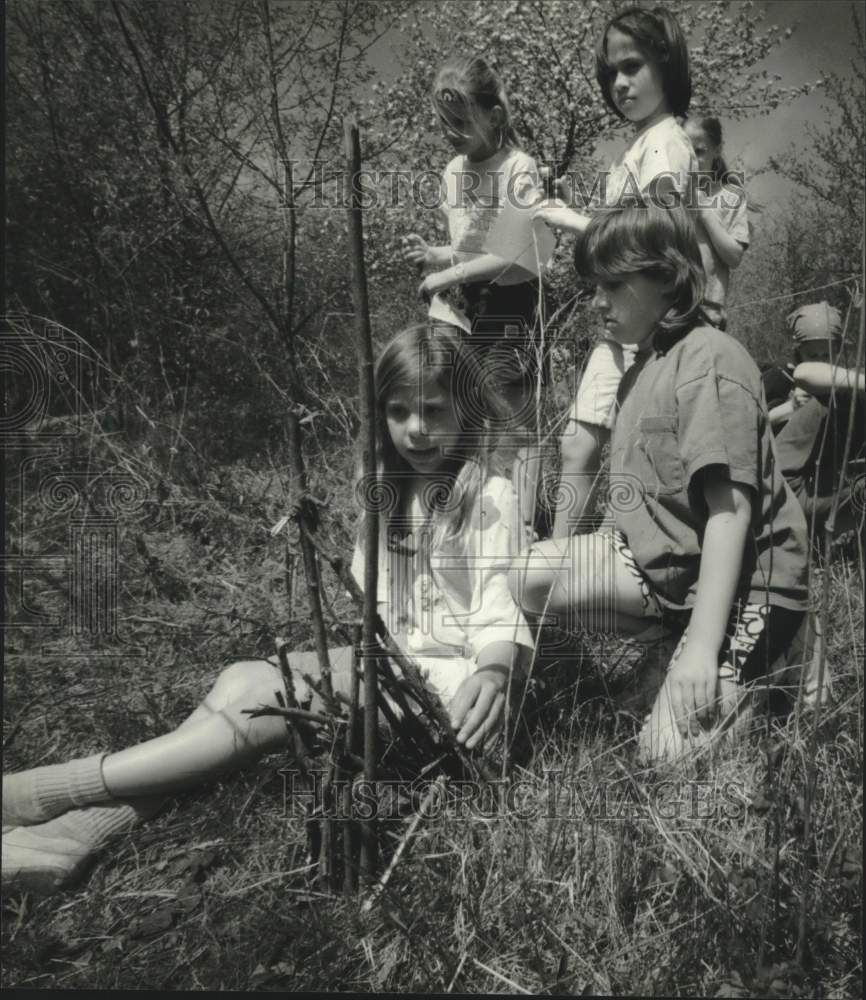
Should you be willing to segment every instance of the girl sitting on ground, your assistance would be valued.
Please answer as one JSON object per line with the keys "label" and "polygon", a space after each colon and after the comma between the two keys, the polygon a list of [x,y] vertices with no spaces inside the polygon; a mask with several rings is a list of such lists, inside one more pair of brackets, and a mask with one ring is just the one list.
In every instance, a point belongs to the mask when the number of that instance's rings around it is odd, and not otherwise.
{"label": "girl sitting on ground", "polygon": [[[406,330],[388,344],[377,361],[376,380],[382,487],[393,501],[379,536],[379,611],[399,645],[418,660],[431,688],[448,704],[457,740],[472,749],[502,722],[509,684],[531,654],[532,638],[509,590],[507,574],[513,556],[512,485],[493,471],[497,406],[476,357],[462,349],[458,330],[423,325]],[[280,669],[272,660],[254,659],[229,665],[193,714],[173,732],[112,754],[102,753],[4,776],[2,803],[2,880],[47,893],[74,883],[92,858],[111,838],[155,814],[168,795],[195,787],[290,745],[285,721],[276,715],[251,718],[246,712],[264,706],[279,706],[286,693]],[[310,704],[314,697],[302,675],[319,675],[316,653],[300,652],[289,656],[295,690],[300,702]],[[334,691],[350,692],[353,664],[351,647],[329,650]],[[360,585],[363,581],[363,557],[357,548],[352,570]],[[380,498],[369,489],[360,491],[374,502]]]}

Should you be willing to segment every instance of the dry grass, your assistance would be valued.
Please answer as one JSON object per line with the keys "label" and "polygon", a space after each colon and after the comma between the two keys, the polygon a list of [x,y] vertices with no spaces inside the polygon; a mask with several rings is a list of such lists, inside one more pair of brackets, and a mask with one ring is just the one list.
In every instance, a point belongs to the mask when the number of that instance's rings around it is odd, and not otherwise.
{"label": "dry grass", "polygon": [[[831,568],[829,650],[837,697],[820,724],[814,758],[817,780],[810,835],[804,843],[804,805],[813,715],[797,712],[784,722],[760,720],[753,731],[683,780],[638,769],[633,753],[634,722],[562,672],[552,681],[558,697],[537,728],[534,757],[517,774],[517,800],[485,818],[452,808],[422,824],[379,902],[363,915],[356,901],[329,898],[311,880],[302,821],[283,811],[282,756],[269,757],[238,778],[174,801],[161,816],[102,855],[84,886],[49,899],[10,893],[3,898],[3,986],[51,989],[175,989],[541,992],[587,995],[861,996],[863,601],[859,568],[839,557]],[[238,466],[213,470],[201,485],[162,485],[151,464],[153,497],[168,492],[120,527],[121,649],[95,650],[32,628],[8,633],[4,707],[5,769],[12,770],[149,738],[179,723],[206,690],[218,667],[236,656],[271,651],[274,634],[309,642],[300,597],[287,622],[283,541],[267,533],[292,499],[276,471]],[[10,496],[10,527],[44,551],[63,548],[66,522],[34,504],[19,510]],[[335,539],[347,538],[351,460],[346,454],[337,468],[311,469],[316,482],[333,494],[325,512]],[[59,582],[46,577],[33,586],[29,601],[43,611],[63,608]],[[94,436],[91,450],[104,465],[127,461],[147,470],[147,457],[131,448],[121,455]],[[795,963],[802,906],[806,906],[805,961]],[[348,616],[349,605],[330,580],[336,616]],[[553,802],[550,772],[558,772],[559,798]],[[589,666],[598,671],[599,649],[590,648]]]}

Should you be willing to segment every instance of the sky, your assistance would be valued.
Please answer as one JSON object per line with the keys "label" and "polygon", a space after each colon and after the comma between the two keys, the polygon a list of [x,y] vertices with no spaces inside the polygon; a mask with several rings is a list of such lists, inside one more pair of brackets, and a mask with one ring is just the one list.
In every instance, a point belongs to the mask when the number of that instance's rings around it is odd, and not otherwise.
{"label": "sky", "polygon": [[[853,50],[851,43],[853,35],[851,4],[848,0],[773,0],[762,5],[767,11],[769,23],[784,27],[800,22],[792,36],[758,67],[783,75],[782,85],[791,86],[820,78],[823,73],[833,70],[844,76],[849,73]],[[781,153],[805,137],[804,126],[809,123],[819,126],[827,122],[826,98],[821,89],[778,108],[770,114],[727,124],[725,131],[725,150],[729,159],[741,161],[748,177],[767,164],[769,158]],[[754,198],[768,204],[789,194],[791,186],[772,173],[752,178],[748,183],[749,194]]]}

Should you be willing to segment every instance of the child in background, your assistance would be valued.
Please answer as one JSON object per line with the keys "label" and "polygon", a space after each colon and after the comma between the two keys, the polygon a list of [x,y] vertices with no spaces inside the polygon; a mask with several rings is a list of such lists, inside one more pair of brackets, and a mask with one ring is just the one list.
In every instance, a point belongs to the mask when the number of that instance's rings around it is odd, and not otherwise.
{"label": "child in background", "polygon": [[[596,300],[610,337],[638,352],[618,391],[619,413],[613,430],[610,473],[613,487],[632,487],[634,497],[613,506],[614,530],[537,543],[516,561],[511,573],[513,593],[525,610],[577,617],[582,623],[637,636],[662,619],[684,630],[639,740],[642,758],[679,760],[694,742],[707,743],[735,716],[750,683],[762,680],[796,634],[807,607],[807,541],[803,513],[777,469],[759,372],[745,348],[726,334],[701,322],[703,272],[693,225],[684,208],[665,209],[649,204],[596,215],[578,246],[578,271],[596,278]],[[606,620],[593,620],[599,608]]]}
{"label": "child in background", "polygon": [[[814,537],[819,541],[837,489],[841,489],[836,532],[863,531],[863,515],[852,501],[852,485],[863,464],[864,452],[864,395],[861,375],[842,366],[842,325],[840,313],[836,308],[823,301],[799,307],[786,318],[793,339],[795,367],[791,375],[793,387],[788,401],[771,412],[777,423],[788,420],[776,433],[776,448],[781,470],[802,506]],[[855,411],[846,482],[840,483],[842,461],[852,407]]]}
{"label": "child in background", "polygon": [[[383,350],[376,369],[378,426],[381,430],[382,481],[396,502],[381,531],[379,611],[403,649],[417,656],[432,688],[450,703],[451,720],[459,741],[472,748],[501,722],[509,682],[531,651],[532,639],[508,588],[507,573],[513,556],[511,484],[491,471],[493,444],[487,408],[495,405],[476,357],[461,349],[456,330],[421,326],[404,331]],[[282,717],[249,717],[244,710],[278,705],[286,689],[278,666],[261,658],[226,667],[200,706],[173,732],[116,753],[101,754],[3,776],[2,883],[50,892],[74,882],[91,857],[114,836],[155,814],[169,794],[195,787],[288,745],[287,728]],[[319,675],[316,653],[302,652],[290,656],[298,700],[313,700],[302,674]],[[351,647],[330,650],[334,690],[349,693],[353,666]],[[352,571],[362,583],[363,557],[357,548]]]}
{"label": "child in background", "polygon": [[[687,197],[692,177],[698,166],[690,141],[674,117],[686,115],[692,94],[687,45],[678,21],[662,7],[651,10],[634,7],[623,11],[610,20],[596,45],[596,77],[605,101],[617,116],[633,125],[633,137],[607,173],[600,212],[643,197],[666,208]],[[617,388],[624,372],[632,362],[633,352],[606,336],[597,343],[584,371],[561,443],[562,481],[568,501],[558,507],[553,534],[559,536],[591,528],[594,491],[604,444],[609,440]],[[554,200],[541,206],[535,214],[550,225],[581,233],[589,223],[589,218]]]}
{"label": "child in background", "polygon": [[444,135],[455,154],[444,170],[440,207],[448,224],[450,245],[430,246],[417,233],[408,235],[405,257],[428,272],[419,287],[419,297],[431,303],[431,319],[441,306],[440,297],[445,292],[451,305],[464,315],[474,349],[482,355],[485,371],[493,378],[509,407],[511,437],[525,445],[517,448],[513,476],[517,485],[519,513],[527,534],[534,530],[540,463],[540,449],[524,442],[536,428],[540,401],[536,395],[546,377],[546,349],[539,337],[540,274],[553,252],[555,239],[546,226],[533,220],[533,212],[543,197],[536,161],[521,149],[512,124],[509,103],[501,80],[481,56],[451,59],[438,70],[431,97]]}
{"label": "child in background", "polygon": [[722,154],[722,128],[718,118],[707,117],[686,123],[685,131],[693,146],[699,169],[695,186],[696,211],[699,219],[696,229],[706,280],[703,310],[710,322],[722,330],[726,330],[727,316],[725,309],[731,270],[739,265],[750,241],[750,234],[745,191],[737,175],[729,171]]}
{"label": "child in background", "polygon": [[433,89],[433,102],[443,133],[455,153],[443,174],[441,209],[449,226],[450,246],[430,246],[417,234],[408,235],[405,258],[427,270],[418,293],[425,300],[454,288],[453,300],[471,323],[472,335],[481,334],[495,344],[505,335],[507,326],[517,327],[516,351],[498,358],[501,364],[500,381],[505,386],[524,378],[530,356],[522,351],[536,323],[540,288],[540,272],[551,256],[555,240],[543,224],[533,222],[533,212],[543,196],[536,162],[521,149],[511,122],[510,108],[501,80],[481,56],[449,60],[438,70]]}

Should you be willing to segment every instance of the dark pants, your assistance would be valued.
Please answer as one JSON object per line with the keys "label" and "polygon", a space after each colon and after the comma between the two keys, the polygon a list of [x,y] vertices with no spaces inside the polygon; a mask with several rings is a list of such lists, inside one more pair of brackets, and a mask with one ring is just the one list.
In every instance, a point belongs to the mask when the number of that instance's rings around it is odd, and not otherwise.
{"label": "dark pants", "polygon": [[539,355],[540,339],[537,335],[537,326],[540,285],[537,279],[508,286],[481,282],[462,285],[455,289],[453,301],[455,306],[463,311],[472,324],[472,342],[484,353],[486,370],[494,369],[497,381],[503,388],[513,387],[516,382],[531,388],[537,383],[540,365],[542,381],[546,383],[549,365],[546,346],[543,357]]}

